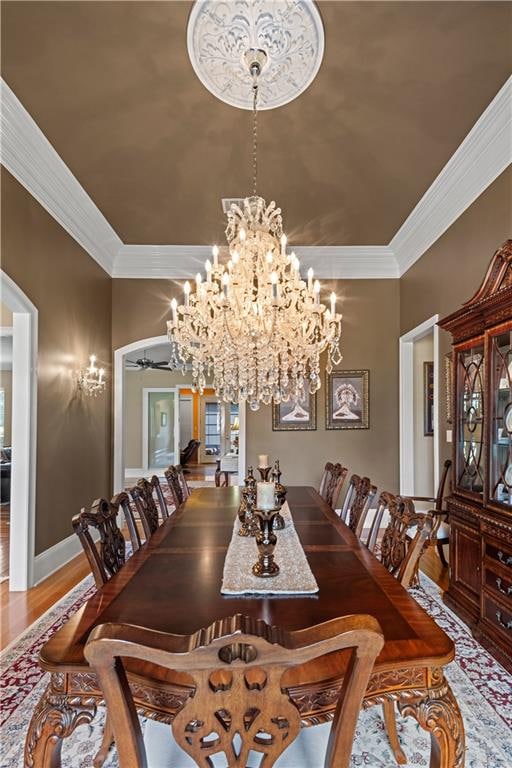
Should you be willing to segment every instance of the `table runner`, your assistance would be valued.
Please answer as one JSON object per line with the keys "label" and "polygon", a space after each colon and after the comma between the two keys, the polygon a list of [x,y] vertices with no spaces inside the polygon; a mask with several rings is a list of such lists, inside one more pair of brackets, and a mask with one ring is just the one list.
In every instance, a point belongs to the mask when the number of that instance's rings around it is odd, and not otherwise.
{"label": "table runner", "polygon": [[221,593],[226,595],[257,594],[315,594],[319,589],[294,526],[292,517],[287,501],[280,510],[285,522],[285,528],[276,532],[277,542],[274,552],[275,562],[279,565],[280,573],[275,577],[261,578],[252,574],[252,567],[259,557],[255,537],[239,537],[238,532],[241,523],[236,517],[231,540],[225,560]]}

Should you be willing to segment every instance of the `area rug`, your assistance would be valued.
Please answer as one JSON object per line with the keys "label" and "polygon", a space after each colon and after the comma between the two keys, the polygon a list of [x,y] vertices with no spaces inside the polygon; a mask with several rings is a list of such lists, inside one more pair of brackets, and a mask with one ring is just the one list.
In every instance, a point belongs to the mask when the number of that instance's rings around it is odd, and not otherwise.
{"label": "area rug", "polygon": [[[455,641],[457,650],[456,660],[446,668],[446,674],[462,710],[466,732],[466,768],[510,768],[512,764],[512,677],[472,637],[465,626],[442,602],[438,587],[422,574],[420,589],[413,590],[413,595],[424,608]],[[0,768],[22,768],[24,741],[31,714],[46,686],[47,677],[37,665],[37,655],[42,645],[83,603],[94,591],[92,577],[87,577],[27,630],[3,652],[0,658],[0,673],[2,717],[0,731],[1,755]],[[379,708],[373,708],[360,714],[352,757],[351,768],[397,768],[389,748]],[[62,768],[89,768],[101,740],[104,712],[101,707],[92,726],[79,726],[71,738],[65,740],[62,752]],[[426,768],[429,764],[430,738],[414,720],[398,717],[399,736],[410,768]],[[114,749],[104,767],[116,768],[118,764]],[[320,756],[317,764],[307,768],[321,768],[324,759]]]}

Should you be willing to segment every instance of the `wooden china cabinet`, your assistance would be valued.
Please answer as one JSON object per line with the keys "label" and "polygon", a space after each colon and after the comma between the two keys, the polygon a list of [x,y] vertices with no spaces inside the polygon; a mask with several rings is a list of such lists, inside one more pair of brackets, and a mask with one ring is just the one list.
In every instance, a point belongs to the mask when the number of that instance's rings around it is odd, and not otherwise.
{"label": "wooden china cabinet", "polygon": [[474,297],[455,312],[442,320],[438,325],[453,335],[453,390],[454,396],[453,447],[453,475],[452,492],[447,501],[451,528],[450,541],[450,584],[445,596],[446,603],[470,625],[475,635],[508,670],[512,671],[512,240],[508,240],[495,254],[480,288]]}

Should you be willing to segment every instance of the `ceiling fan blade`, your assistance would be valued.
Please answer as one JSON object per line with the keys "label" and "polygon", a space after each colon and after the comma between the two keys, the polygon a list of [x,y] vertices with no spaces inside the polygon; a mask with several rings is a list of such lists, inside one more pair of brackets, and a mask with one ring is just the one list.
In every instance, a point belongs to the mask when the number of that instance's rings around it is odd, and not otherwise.
{"label": "ceiling fan blade", "polygon": [[157,362],[153,362],[152,364],[152,367],[169,367],[169,361],[161,361]]}
{"label": "ceiling fan blade", "polygon": [[133,361],[127,360],[125,364],[126,364],[126,367],[133,367],[138,368],[140,367],[137,363]]}

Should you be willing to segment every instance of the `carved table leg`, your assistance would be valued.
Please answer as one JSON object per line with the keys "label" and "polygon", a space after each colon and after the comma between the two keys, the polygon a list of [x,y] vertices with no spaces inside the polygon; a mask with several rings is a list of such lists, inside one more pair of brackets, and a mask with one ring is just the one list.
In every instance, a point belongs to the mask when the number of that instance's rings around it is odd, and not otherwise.
{"label": "carved table leg", "polygon": [[411,716],[415,718],[422,728],[430,732],[431,736],[431,749],[430,768],[464,768],[465,762],[465,740],[463,720],[456,700],[446,679],[441,674],[441,686],[427,689],[427,697],[413,701],[398,701],[398,709],[403,716]]}
{"label": "carved table leg", "polygon": [[91,723],[96,713],[96,703],[94,697],[69,696],[63,693],[62,675],[55,674],[51,676],[51,681],[35,710],[31,720],[26,739],[25,748],[24,764],[25,768],[60,768],[61,762],[61,751],[63,739],[72,734],[77,726]]}

